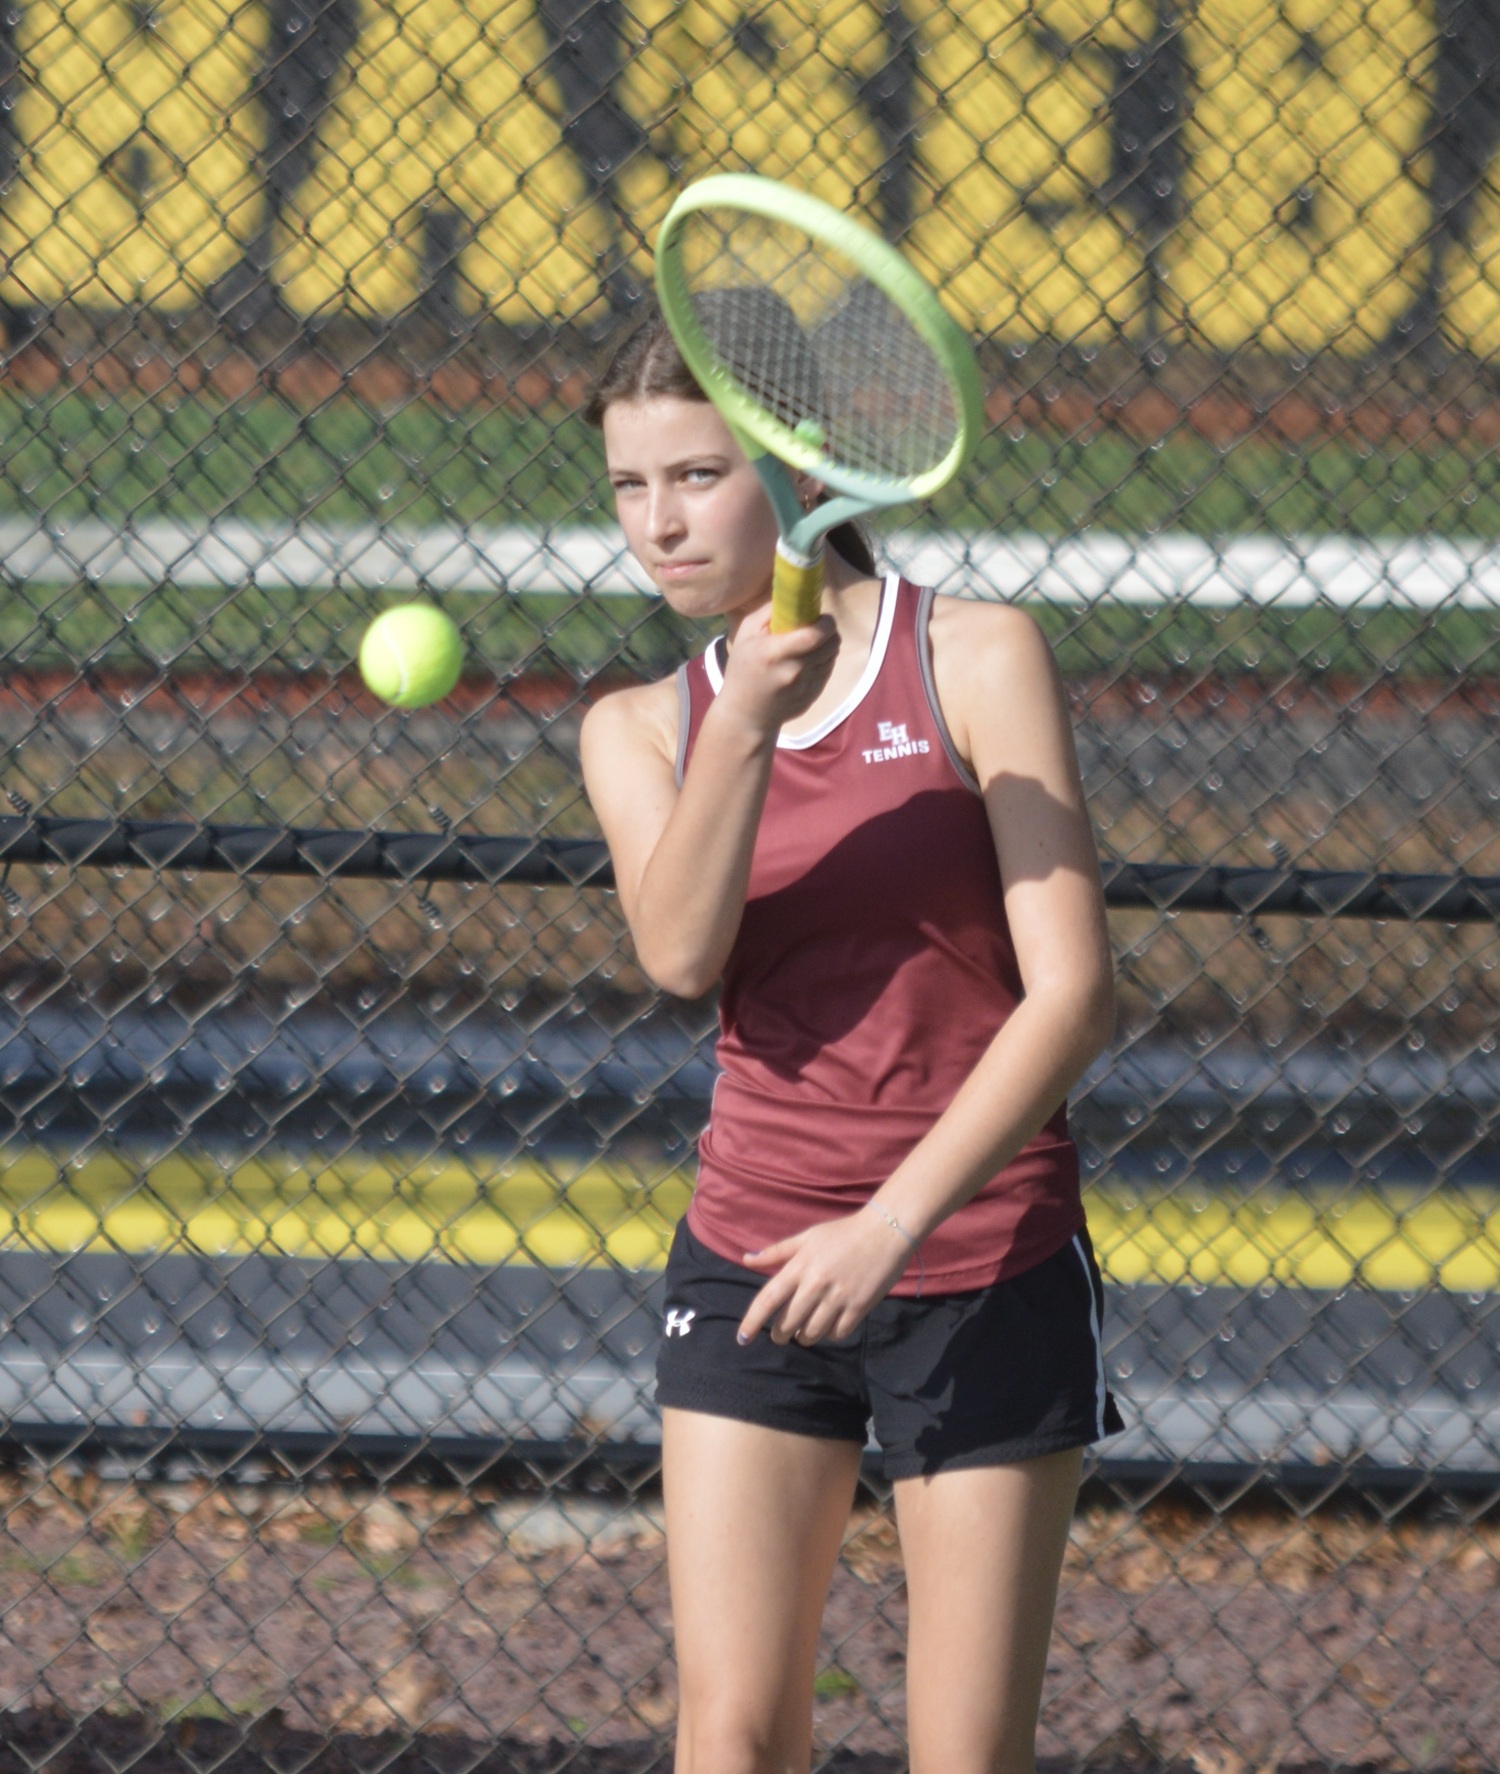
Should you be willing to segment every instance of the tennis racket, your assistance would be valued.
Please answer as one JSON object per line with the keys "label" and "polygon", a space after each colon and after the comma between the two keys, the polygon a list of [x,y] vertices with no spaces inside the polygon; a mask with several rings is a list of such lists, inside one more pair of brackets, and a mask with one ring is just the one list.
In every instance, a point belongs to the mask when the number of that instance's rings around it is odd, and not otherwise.
{"label": "tennis racket", "polygon": [[[983,423],[978,378],[970,344],[928,285],[887,241],[821,200],[765,177],[728,173],[698,180],[678,195],[661,228],[656,247],[656,281],[663,314],[686,364],[754,464],[771,501],[779,532],[773,582],[771,627],[783,631],[817,619],[823,579],[824,537],[838,524],[931,494],[955,476],[969,456]],[[835,496],[804,512],[789,471],[804,470]]]}

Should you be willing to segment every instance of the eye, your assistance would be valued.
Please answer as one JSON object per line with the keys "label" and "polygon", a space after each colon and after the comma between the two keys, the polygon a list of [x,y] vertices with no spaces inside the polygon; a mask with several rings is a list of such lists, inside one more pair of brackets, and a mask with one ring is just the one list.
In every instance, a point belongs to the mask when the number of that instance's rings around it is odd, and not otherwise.
{"label": "eye", "polygon": [[643,484],[640,477],[626,473],[610,475],[610,483],[613,490],[617,495],[637,489]]}
{"label": "eye", "polygon": [[690,485],[707,485],[712,484],[720,478],[720,471],[717,467],[705,466],[695,466],[685,471],[684,477]]}

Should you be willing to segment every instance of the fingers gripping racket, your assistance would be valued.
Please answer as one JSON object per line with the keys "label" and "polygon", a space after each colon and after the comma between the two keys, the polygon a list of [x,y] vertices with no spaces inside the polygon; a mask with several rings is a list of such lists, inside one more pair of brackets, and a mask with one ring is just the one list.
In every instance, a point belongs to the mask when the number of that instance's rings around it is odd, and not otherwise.
{"label": "fingers gripping racket", "polygon": [[[763,176],[730,174],[700,179],[680,194],[663,223],[656,249],[656,279],[663,315],[690,371],[750,457],[770,498],[780,534],[774,571],[771,627],[782,631],[817,619],[823,578],[823,538],[838,525],[876,510],[929,496],[959,472],[980,432],[982,413],[977,372],[968,340],[918,273],[876,233],[818,199]],[[791,476],[801,469],[834,495],[805,512]]]}

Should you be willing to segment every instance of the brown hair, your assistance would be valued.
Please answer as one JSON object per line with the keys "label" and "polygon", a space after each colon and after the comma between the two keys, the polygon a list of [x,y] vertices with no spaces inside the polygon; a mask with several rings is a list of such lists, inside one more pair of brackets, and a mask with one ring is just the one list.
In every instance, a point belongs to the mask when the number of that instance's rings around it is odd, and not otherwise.
{"label": "brown hair", "polygon": [[[672,397],[703,402],[707,399],[682,357],[660,312],[652,314],[625,340],[596,379],[582,414],[594,428],[601,428],[606,410],[617,401]],[[876,576],[877,568],[870,539],[860,525],[850,521],[836,526],[826,539],[848,563],[866,575]]]}

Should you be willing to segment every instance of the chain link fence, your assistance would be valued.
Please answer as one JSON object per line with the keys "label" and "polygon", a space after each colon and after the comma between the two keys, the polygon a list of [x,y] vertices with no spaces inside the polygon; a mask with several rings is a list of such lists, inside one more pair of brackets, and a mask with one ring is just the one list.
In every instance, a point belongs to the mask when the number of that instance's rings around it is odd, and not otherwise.
{"label": "chain link fence", "polygon": [[[1025,601],[1062,663],[1113,902],[1121,1028],[1073,1100],[1091,1225],[1109,1287],[1108,1370],[1129,1426],[1094,1462],[1068,1556],[1039,1747],[1055,1768],[1493,1767],[1500,1736],[1500,1058],[1496,1058],[1500,650],[1500,6],[1476,0],[159,0],[14,0],[0,12],[0,731],[0,1203],[0,1768],[665,1769],[675,1713],[650,1384],[663,1261],[712,1087],[713,1006],[662,1000],[636,968],[578,781],[577,720],[595,694],[669,670],[696,646],[621,554],[579,408],[591,365],[641,310],[656,222],[687,178],[738,166],[787,177],[876,221],[933,280],[977,340],[992,429],[965,480],[881,539],[888,560],[951,592]],[[819,1765],[870,1774],[902,1765],[900,1552],[872,1469],[829,1603],[818,1692]],[[453,698],[414,715],[374,704],[351,668],[368,617],[406,594],[437,598],[462,625],[469,664]]]}

